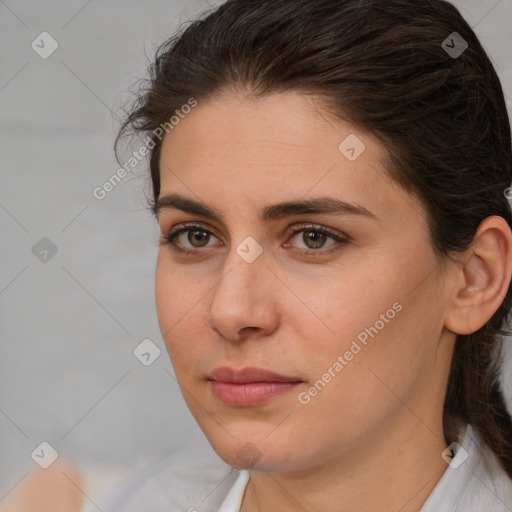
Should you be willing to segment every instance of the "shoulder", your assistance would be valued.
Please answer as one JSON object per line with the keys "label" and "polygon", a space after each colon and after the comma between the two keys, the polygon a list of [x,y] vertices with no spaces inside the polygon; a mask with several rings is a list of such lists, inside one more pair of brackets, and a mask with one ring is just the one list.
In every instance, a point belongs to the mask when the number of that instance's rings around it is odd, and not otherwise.
{"label": "shoulder", "polygon": [[187,448],[176,453],[151,465],[145,469],[137,472],[114,488],[101,504],[101,511],[106,512],[160,512],[164,510],[170,512],[192,512],[200,510],[202,512],[216,512],[241,471],[227,464],[212,450],[199,450],[192,448]]}

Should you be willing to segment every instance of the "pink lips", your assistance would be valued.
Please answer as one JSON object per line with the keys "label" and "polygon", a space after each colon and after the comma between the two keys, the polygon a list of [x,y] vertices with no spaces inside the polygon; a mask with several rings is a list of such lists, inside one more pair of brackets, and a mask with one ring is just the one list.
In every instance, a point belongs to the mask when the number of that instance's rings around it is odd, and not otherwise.
{"label": "pink lips", "polygon": [[249,367],[237,371],[228,367],[218,367],[208,377],[214,395],[222,402],[226,405],[233,407],[245,407],[258,405],[266,402],[273,398],[286,392],[293,388],[302,382],[299,378],[284,376],[261,368]]}

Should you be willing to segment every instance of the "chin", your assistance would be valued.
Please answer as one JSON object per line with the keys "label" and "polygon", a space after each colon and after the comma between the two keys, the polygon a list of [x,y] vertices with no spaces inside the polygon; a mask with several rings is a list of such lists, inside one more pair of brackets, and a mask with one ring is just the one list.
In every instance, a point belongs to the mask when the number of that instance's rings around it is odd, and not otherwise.
{"label": "chin", "polygon": [[239,469],[248,470],[256,470],[277,472],[288,471],[296,469],[297,462],[294,458],[296,455],[296,447],[292,446],[286,446],[277,435],[273,440],[266,439],[265,434],[256,436],[241,434],[231,437],[224,432],[221,433],[222,439],[210,435],[206,436],[210,444],[219,457],[228,464]]}

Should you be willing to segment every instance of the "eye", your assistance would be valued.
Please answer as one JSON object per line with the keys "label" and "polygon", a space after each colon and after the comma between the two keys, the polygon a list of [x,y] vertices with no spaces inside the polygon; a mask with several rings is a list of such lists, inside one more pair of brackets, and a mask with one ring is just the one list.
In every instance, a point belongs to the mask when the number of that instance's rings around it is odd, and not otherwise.
{"label": "eye", "polygon": [[[295,229],[291,234],[290,239],[296,238],[304,244],[306,255],[316,256],[322,254],[326,254],[338,249],[340,245],[347,244],[349,243],[349,238],[334,232],[327,228],[310,224],[305,225],[301,225],[299,229]],[[334,242],[326,246],[325,244],[329,239]],[[325,247],[333,249],[324,250],[320,251],[320,249],[324,249]],[[291,245],[287,243],[283,246],[288,247]],[[298,237],[301,233],[303,236]]]}
{"label": "eye", "polygon": [[[189,253],[198,252],[194,249],[200,249],[207,246],[210,239],[214,235],[208,230],[199,225],[186,225],[188,226],[173,230],[161,240],[161,245],[170,244],[175,251],[185,253]],[[191,245],[187,245],[182,242],[184,238]],[[181,236],[187,234],[185,238]]]}

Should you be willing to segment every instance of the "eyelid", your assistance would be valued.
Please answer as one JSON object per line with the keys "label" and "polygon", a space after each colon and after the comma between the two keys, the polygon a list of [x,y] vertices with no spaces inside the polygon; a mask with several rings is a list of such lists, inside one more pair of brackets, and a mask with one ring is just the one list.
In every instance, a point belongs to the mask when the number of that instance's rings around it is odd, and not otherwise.
{"label": "eyelid", "polygon": [[204,225],[200,222],[190,222],[188,223],[184,223],[180,224],[176,227],[174,227],[164,236],[168,238],[181,233],[182,232],[191,231],[195,229],[201,229],[208,233],[213,235],[218,238],[215,234],[215,229],[210,226],[206,224]]}
{"label": "eyelid", "polygon": [[294,236],[299,232],[309,229],[312,231],[319,232],[326,234],[331,237],[337,240],[343,240],[347,242],[351,241],[350,237],[344,233],[319,224],[304,222],[297,225],[293,225],[289,230],[289,236]]}

